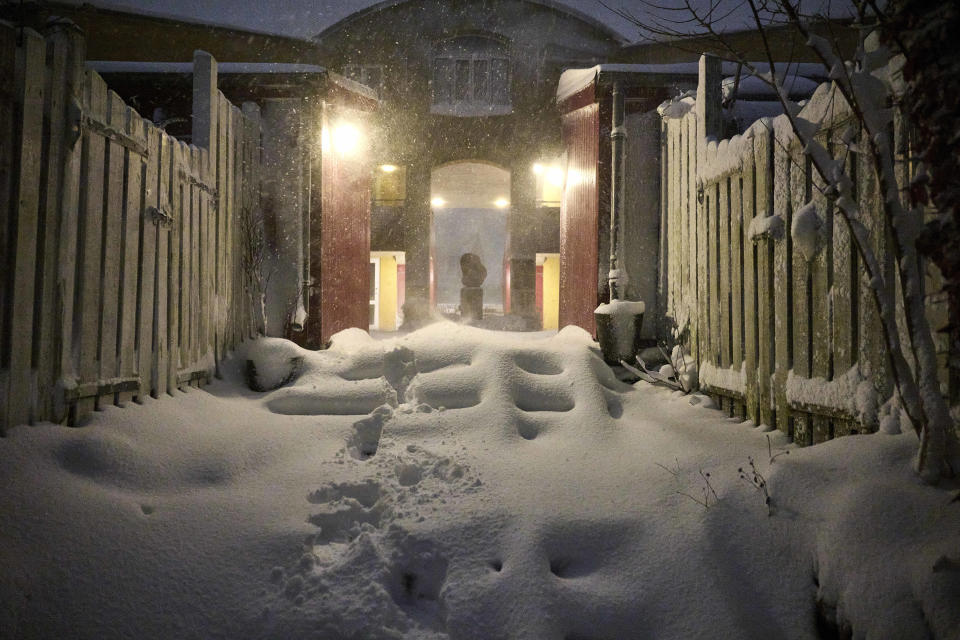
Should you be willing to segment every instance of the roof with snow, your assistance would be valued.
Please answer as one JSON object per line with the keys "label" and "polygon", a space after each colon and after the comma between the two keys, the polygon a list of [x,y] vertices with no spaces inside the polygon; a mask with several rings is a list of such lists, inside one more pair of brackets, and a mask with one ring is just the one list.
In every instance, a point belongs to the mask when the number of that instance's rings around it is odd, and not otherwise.
{"label": "roof with snow", "polygon": [[[330,71],[325,67],[317,65],[289,63],[222,62],[217,65],[218,75],[245,79],[242,81],[248,85],[252,83],[260,87],[261,91],[274,90],[281,86],[316,86],[320,82],[328,82],[362,98],[377,102],[377,95],[372,89],[360,83]],[[86,61],[87,67],[102,74],[145,74],[168,75],[189,75],[193,73],[193,62],[145,61]]]}
{"label": "roof with snow", "polygon": [[[625,76],[644,76],[653,84],[687,84],[691,82],[696,85],[699,73],[699,63],[693,62],[663,64],[601,64],[590,68],[570,69],[563,72],[558,83],[556,99],[559,104],[592,84],[601,82],[605,79],[623,78]],[[807,78],[824,79],[825,71],[822,65],[815,63],[790,64],[787,79],[794,80],[806,89],[808,84],[800,81]],[[734,76],[738,73],[739,64],[735,62],[723,61],[721,65],[722,73],[726,76]],[[750,63],[761,73],[769,72],[769,64],[760,62]],[[760,92],[759,79],[748,85]],[[786,69],[788,65],[781,67],[775,67],[780,77],[782,68]],[[748,74],[745,68],[739,70],[744,75]]]}
{"label": "roof with snow", "polygon": [[[548,8],[559,13],[566,14],[592,26],[605,34],[613,40],[625,45],[629,40],[610,25],[588,14],[568,5],[552,0],[514,0],[517,2],[530,4]],[[370,15],[389,8],[416,1],[418,0],[384,0],[366,8],[356,11],[345,18],[329,26],[315,36],[319,41],[327,37]]]}

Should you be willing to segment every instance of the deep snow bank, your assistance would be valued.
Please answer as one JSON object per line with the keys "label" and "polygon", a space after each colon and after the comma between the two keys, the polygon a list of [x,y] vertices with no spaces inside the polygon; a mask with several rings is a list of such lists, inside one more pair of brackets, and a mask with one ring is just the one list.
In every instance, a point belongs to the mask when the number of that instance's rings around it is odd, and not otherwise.
{"label": "deep snow bank", "polygon": [[[947,490],[919,486],[908,469],[913,436],[858,436],[769,460],[765,434],[664,390],[616,383],[584,332],[569,328],[552,338],[506,335],[442,323],[400,338],[377,343],[361,331],[338,334],[330,351],[307,352],[281,340],[260,340],[237,357],[227,379],[203,391],[100,413],[87,428],[18,427],[0,445],[0,637],[191,638],[815,638],[816,598],[864,637],[952,637],[957,624],[960,505]],[[737,477],[750,455],[769,480],[774,515],[768,516],[758,491]]]}

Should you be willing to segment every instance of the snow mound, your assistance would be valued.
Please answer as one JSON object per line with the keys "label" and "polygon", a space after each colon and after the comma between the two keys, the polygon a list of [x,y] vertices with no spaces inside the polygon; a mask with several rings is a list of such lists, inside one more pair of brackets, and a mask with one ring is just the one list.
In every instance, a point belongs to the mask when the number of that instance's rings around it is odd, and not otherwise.
{"label": "snow mound", "polygon": [[[618,383],[584,330],[568,327],[552,337],[507,335],[446,323],[380,343],[359,332],[340,333],[326,351],[307,352],[282,341],[258,341],[221,365],[224,377],[206,388],[123,408],[107,407],[80,430],[47,424],[15,427],[0,445],[0,638],[269,638],[485,640],[491,638],[819,638],[817,618],[857,637],[957,637],[959,589],[960,505],[953,490],[920,485],[910,468],[917,440],[911,435],[851,436],[803,450],[707,407],[710,397]],[[752,463],[769,479],[770,511],[759,488],[738,478],[738,467]],[[250,391],[247,362],[253,362],[258,386],[279,386],[269,391]]]}
{"label": "snow mound", "polygon": [[[543,420],[538,414],[573,412],[590,413],[600,410],[615,418],[620,414],[619,394],[631,388],[617,381],[592,348],[592,339],[581,329],[569,327],[549,338],[504,334],[443,322],[394,340],[376,341],[357,329],[335,334],[330,349],[312,352],[300,349],[291,343],[272,339],[260,340],[249,349],[248,358],[258,375],[251,389],[276,389],[263,399],[269,410],[286,415],[370,415],[356,423],[357,452],[374,447],[370,442],[387,421],[402,413],[476,409],[477,414],[508,411],[525,437],[541,430],[533,424]],[[464,428],[476,423],[465,421]]]}

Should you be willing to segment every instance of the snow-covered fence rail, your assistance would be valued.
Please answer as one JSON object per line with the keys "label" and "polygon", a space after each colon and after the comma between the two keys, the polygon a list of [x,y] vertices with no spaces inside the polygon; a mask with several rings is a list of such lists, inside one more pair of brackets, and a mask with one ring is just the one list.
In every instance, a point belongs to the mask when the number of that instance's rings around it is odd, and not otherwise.
{"label": "snow-covered fence rail", "polygon": [[245,105],[243,113],[216,90],[216,62],[200,53],[195,63],[205,71],[207,84],[195,83],[195,104],[206,104],[206,112],[194,117],[209,132],[201,148],[178,141],[128,107],[97,73],[85,68],[83,35],[72,25],[54,25],[44,34],[0,24],[0,256],[0,430],[13,424],[48,420],[75,423],[97,408],[149,395],[159,396],[179,387],[204,384],[226,352],[259,328],[257,282],[249,266],[251,220],[259,208],[259,117],[256,105]]}
{"label": "snow-covered fence rail", "polygon": [[[701,385],[729,412],[779,428],[803,445],[822,441],[841,435],[877,429],[879,405],[893,392],[880,322],[858,254],[849,233],[785,116],[758,120],[742,134],[720,140],[723,126],[719,87],[719,64],[703,58],[698,98],[687,96],[662,105],[662,222],[666,240],[661,258],[663,296],[669,318],[699,364]],[[828,85],[822,85],[798,116],[820,127],[816,136],[842,162],[853,181],[875,249],[889,281],[897,283],[890,238],[885,235],[876,177],[869,158],[855,144],[862,134],[843,98]],[[893,132],[900,186],[907,187],[912,169],[908,155],[909,129],[897,114]],[[928,315],[934,328],[947,325],[946,307],[934,275],[928,277]],[[936,337],[944,390],[948,387],[949,344],[945,336]],[[902,309],[898,309],[901,332],[905,334]]]}

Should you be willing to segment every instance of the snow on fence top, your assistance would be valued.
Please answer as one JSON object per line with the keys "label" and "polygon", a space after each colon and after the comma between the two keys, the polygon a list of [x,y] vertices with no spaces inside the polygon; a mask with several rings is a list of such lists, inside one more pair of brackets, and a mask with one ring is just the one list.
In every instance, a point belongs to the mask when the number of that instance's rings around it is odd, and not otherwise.
{"label": "snow on fence top", "polygon": [[[563,72],[558,83],[556,97],[557,103],[562,102],[596,81],[602,73],[624,73],[654,75],[669,75],[675,78],[686,76],[695,84],[698,78],[699,62],[655,64],[602,64],[587,68],[569,69]],[[812,84],[810,78],[825,79],[826,75],[822,65],[814,63],[801,63],[790,66],[792,74],[785,83],[788,88],[792,87],[790,78],[797,78],[797,87],[790,90],[800,90],[800,86],[812,89],[814,85],[802,84],[803,79]],[[735,76],[738,72],[738,62],[721,62],[721,72],[728,76]],[[760,62],[749,63],[761,73],[769,73],[769,64]],[[752,89],[760,89],[751,84],[747,86],[753,96]],[[745,81],[741,79],[741,88]],[[745,66],[741,72],[746,73]]]}
{"label": "snow on fence top", "polygon": [[[765,135],[772,130],[776,135],[777,139],[788,145],[797,142],[789,118],[784,114],[772,118],[766,117],[758,119],[741,134],[722,140],[710,138],[706,141],[703,161],[697,165],[697,180],[704,182],[711,182],[740,171],[745,158],[753,156],[753,138],[757,135]],[[823,126],[835,127],[845,122],[849,113],[849,107],[840,93],[828,82],[819,86],[814,94],[798,113],[799,120],[817,129]],[[661,104],[658,111],[664,120],[684,118],[696,105],[695,94],[689,92],[680,97]]]}

